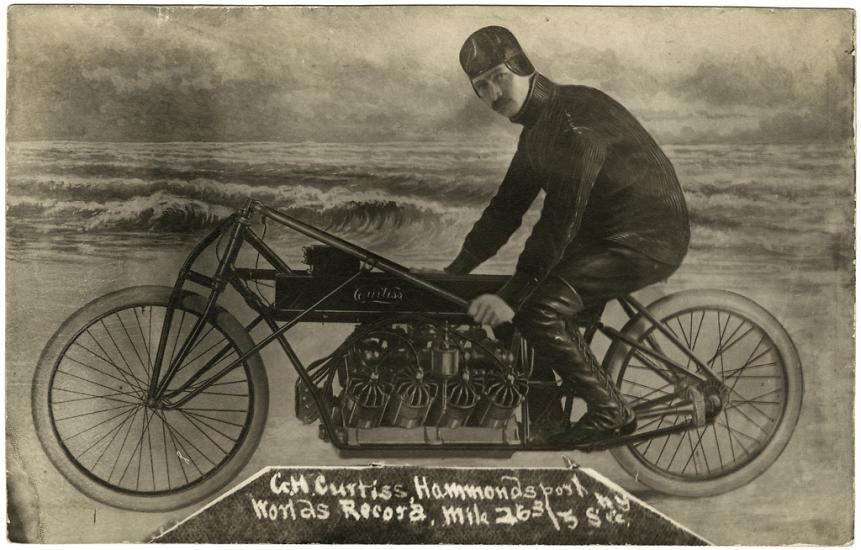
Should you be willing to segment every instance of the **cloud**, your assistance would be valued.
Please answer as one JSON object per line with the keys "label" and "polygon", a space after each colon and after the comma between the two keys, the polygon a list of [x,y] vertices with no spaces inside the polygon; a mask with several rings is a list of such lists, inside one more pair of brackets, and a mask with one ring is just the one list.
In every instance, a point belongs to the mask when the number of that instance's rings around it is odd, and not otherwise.
{"label": "cloud", "polygon": [[[484,12],[443,8],[269,9],[20,6],[10,10],[7,116],[8,139],[167,140],[395,140],[415,137],[508,139],[520,129],[492,112],[474,98],[456,60],[462,40]],[[743,53],[727,48],[710,52],[671,44],[677,37],[661,41],[613,33],[611,25],[601,32],[605,39],[572,44],[571,35],[585,42],[581,33],[545,32],[544,27],[523,23],[524,45],[537,68],[558,82],[592,85],[618,99],[657,134],[685,139],[826,139],[851,135],[853,58],[832,45],[833,59],[817,52],[813,69],[764,42],[756,52]],[[530,10],[508,10],[528,16]]]}
{"label": "cloud", "polygon": [[853,128],[851,110],[838,108],[827,111],[820,110],[792,111],[783,111],[762,119],[759,124],[759,131],[752,134],[764,142],[837,142],[853,138]]}
{"label": "cloud", "polygon": [[561,39],[545,44],[542,58],[537,62],[538,70],[561,83],[576,83],[593,86],[620,97],[643,96],[651,96],[666,89],[666,78],[653,67],[641,66],[627,59],[623,59],[613,50],[606,48],[598,48],[581,44],[563,43]]}
{"label": "cloud", "polygon": [[682,77],[674,87],[681,98],[690,101],[702,101],[718,106],[750,105],[771,107],[789,103],[796,99],[795,80],[792,72],[784,67],[773,64],[759,55],[744,59],[738,58],[731,62],[721,61],[707,61],[702,63],[688,76]]}

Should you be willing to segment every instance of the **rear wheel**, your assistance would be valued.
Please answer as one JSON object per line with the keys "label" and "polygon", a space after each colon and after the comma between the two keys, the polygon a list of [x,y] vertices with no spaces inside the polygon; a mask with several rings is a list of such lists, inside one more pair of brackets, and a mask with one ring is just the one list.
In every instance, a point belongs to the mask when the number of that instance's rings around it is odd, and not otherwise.
{"label": "rear wheel", "polygon": [[[90,497],[116,507],[146,511],[170,510],[192,504],[218,491],[236,475],[252,456],[264,428],[268,406],[268,383],[260,356],[256,354],[215,382],[211,377],[254,345],[245,328],[229,313],[217,306],[169,386],[168,394],[206,365],[212,365],[184,391],[175,393],[170,399],[174,404],[196,387],[212,384],[178,408],[169,408],[146,399],[146,394],[172,288],[148,286],[122,290],[92,301],[67,320],[49,342],[37,365],[32,392],[33,415],[38,436],[51,461],[72,484]],[[176,353],[204,310],[206,300],[195,293],[181,293],[165,343],[165,363]]]}
{"label": "rear wheel", "polygon": [[[685,291],[665,297],[648,307],[649,311],[718,375],[725,387],[722,406],[706,416],[706,425],[612,449],[612,453],[623,468],[645,485],[666,493],[687,496],[715,495],[743,486],[764,472],[778,457],[787,445],[800,414],[803,386],[800,360],[791,339],[779,322],[758,304],[740,295],[722,291]],[[690,394],[673,381],[669,368],[649,355],[636,351],[627,344],[615,342],[607,353],[604,366],[615,378],[624,396],[633,407],[645,409],[644,403],[657,399],[662,407],[680,405]],[[629,322],[622,331],[648,348],[659,351],[692,371],[698,367],[641,315]],[[638,433],[668,428],[688,422],[691,415],[666,414],[639,421]],[[719,388],[705,385],[705,399],[719,400]]]}

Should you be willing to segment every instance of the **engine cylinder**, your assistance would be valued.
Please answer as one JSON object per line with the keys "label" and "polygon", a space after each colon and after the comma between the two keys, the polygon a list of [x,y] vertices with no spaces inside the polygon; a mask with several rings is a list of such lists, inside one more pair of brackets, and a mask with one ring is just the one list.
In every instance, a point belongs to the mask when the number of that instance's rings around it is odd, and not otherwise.
{"label": "engine cylinder", "polygon": [[385,424],[405,428],[413,428],[423,425],[436,395],[436,386],[425,381],[421,371],[413,381],[402,381],[396,384],[385,414]]}
{"label": "engine cylinder", "polygon": [[444,383],[440,397],[435,401],[429,416],[429,423],[439,427],[455,428],[465,425],[473,412],[480,396],[480,390],[470,379],[469,372],[464,372],[461,377],[456,379],[452,382]]}
{"label": "engine cylinder", "polygon": [[512,417],[525,396],[528,386],[527,382],[518,380],[511,374],[501,377],[493,377],[487,381],[476,409],[474,417],[471,421],[480,426],[497,429],[504,428]]}
{"label": "engine cylinder", "polygon": [[343,394],[341,407],[342,411],[342,417],[346,426],[364,428],[371,428],[379,426],[391,394],[391,385],[380,382],[375,372],[367,379],[354,380],[346,389]]}

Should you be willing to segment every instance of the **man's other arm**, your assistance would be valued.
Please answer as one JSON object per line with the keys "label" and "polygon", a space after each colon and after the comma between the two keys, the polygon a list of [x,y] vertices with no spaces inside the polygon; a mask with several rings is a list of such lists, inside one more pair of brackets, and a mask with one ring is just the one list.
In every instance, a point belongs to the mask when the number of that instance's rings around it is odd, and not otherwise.
{"label": "man's other arm", "polygon": [[494,255],[499,249],[521,225],[523,216],[538,194],[540,187],[532,172],[528,159],[520,143],[507,172],[498,190],[466,238],[459,254],[451,264],[445,268],[446,272],[456,274],[466,274]]}
{"label": "man's other arm", "polygon": [[606,148],[600,138],[587,129],[572,129],[568,151],[550,180],[540,218],[527,241],[518,261],[516,272],[498,294],[516,311],[561,259],[566,248],[579,230],[592,188],[605,160]]}

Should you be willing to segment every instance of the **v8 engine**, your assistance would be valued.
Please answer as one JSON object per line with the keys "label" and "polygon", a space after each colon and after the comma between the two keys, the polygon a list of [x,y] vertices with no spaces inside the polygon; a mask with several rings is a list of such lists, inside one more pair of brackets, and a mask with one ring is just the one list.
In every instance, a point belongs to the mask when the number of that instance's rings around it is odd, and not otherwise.
{"label": "v8 engine", "polygon": [[[329,412],[350,443],[424,440],[509,441],[516,437],[514,417],[528,390],[527,351],[522,343],[514,349],[491,337],[479,325],[454,323],[429,317],[403,316],[360,325],[334,353],[309,367],[312,378],[329,405]],[[300,381],[297,385],[297,418],[307,423],[317,420],[318,412],[306,386]]]}

